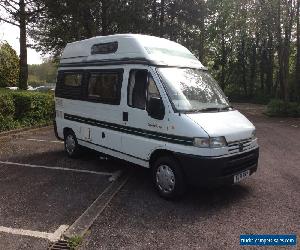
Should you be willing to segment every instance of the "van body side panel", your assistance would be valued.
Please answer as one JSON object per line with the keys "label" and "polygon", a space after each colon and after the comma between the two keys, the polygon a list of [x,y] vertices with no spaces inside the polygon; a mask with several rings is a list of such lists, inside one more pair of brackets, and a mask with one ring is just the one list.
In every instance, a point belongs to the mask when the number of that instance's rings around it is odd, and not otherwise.
{"label": "van body side panel", "polygon": [[[160,84],[155,75],[149,66],[141,65],[127,65],[125,71],[124,82],[122,90],[122,103],[124,108],[124,112],[128,113],[128,121],[122,123],[129,129],[123,133],[122,140],[122,144],[123,152],[127,154],[132,154],[137,157],[149,161],[152,152],[153,152],[157,149],[165,149],[168,142],[176,140],[175,136],[169,135],[167,126],[168,124],[169,108],[164,99],[164,93],[161,89]],[[138,108],[132,107],[128,105],[128,93],[129,75],[132,70],[143,70],[147,71],[151,74],[160,93],[161,97],[164,101],[165,111],[165,116],[163,120],[154,119],[149,116],[147,111]]]}
{"label": "van body side panel", "polygon": [[[119,83],[121,88],[122,84],[123,70],[119,67],[115,67],[104,68],[106,67],[100,69],[78,68],[72,68],[67,70],[67,72],[81,72],[84,74],[80,92],[81,96],[75,96],[73,100],[71,96],[66,95],[64,99],[65,87],[60,86],[64,83],[58,82],[56,97],[59,96],[56,101],[56,114],[57,112],[56,119],[58,135],[63,138],[63,129],[68,128],[72,129],[79,141],[79,145],[83,141],[106,147],[114,150],[121,151],[121,140],[122,134],[118,131],[109,129],[107,126],[101,126],[90,121],[107,121],[113,124],[120,124],[122,119],[122,113],[118,104],[114,104],[102,103],[96,100],[89,100],[88,94],[89,78],[92,73],[113,72],[120,75],[121,82]],[[65,69],[61,68],[58,75],[65,73]]]}
{"label": "van body side panel", "polygon": [[[107,105],[96,103],[83,102],[79,101],[75,104],[68,100],[64,100],[66,108],[65,107],[64,120],[69,124],[77,124],[80,128],[80,133],[78,138],[83,141],[90,142],[98,145],[105,146],[117,150],[121,151],[121,135],[118,131],[110,129],[104,124],[99,121],[108,121],[113,124],[117,124],[120,123],[122,115],[119,108],[111,107]],[[74,109],[75,106],[78,109]]]}

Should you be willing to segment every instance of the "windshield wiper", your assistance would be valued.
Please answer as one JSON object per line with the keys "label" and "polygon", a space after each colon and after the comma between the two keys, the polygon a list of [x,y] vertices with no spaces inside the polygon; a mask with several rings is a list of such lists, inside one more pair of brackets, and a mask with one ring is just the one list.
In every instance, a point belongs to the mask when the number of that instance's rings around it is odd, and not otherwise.
{"label": "windshield wiper", "polygon": [[227,110],[231,110],[234,108],[231,106],[227,106],[225,107],[219,108],[220,111]]}
{"label": "windshield wiper", "polygon": [[200,109],[196,109],[185,111],[188,113],[194,113],[207,112],[211,112],[215,111],[220,112],[226,110],[231,110],[232,108],[231,106],[227,106],[225,107],[220,108],[214,107],[212,107]]}

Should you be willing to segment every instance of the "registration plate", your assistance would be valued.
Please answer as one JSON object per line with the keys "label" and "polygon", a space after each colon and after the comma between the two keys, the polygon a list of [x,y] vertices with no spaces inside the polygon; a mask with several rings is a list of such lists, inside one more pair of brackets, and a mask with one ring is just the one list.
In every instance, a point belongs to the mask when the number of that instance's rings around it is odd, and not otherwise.
{"label": "registration plate", "polygon": [[246,170],[246,171],[240,173],[236,175],[234,175],[234,183],[237,183],[246,178],[250,176],[250,170]]}

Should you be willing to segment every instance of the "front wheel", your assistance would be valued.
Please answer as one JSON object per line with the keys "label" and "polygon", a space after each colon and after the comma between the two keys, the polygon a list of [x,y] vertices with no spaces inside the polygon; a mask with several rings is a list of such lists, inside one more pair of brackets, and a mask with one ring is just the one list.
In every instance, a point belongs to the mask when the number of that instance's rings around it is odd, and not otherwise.
{"label": "front wheel", "polygon": [[154,164],[152,169],[153,171],[153,181],[154,185],[160,196],[167,199],[173,199],[178,198],[184,194],[186,189],[186,185],[182,171],[180,166],[177,161],[173,157],[169,156],[165,156],[158,159]]}

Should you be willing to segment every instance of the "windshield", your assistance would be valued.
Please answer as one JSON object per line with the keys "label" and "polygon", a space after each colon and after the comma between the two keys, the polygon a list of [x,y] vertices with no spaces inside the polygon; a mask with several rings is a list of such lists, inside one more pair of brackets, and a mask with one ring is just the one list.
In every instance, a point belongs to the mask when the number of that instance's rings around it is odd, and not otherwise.
{"label": "windshield", "polygon": [[166,86],[166,89],[171,100],[173,104],[177,111],[188,112],[193,112],[209,110],[216,110],[227,109],[229,108],[229,104],[226,97],[221,89],[218,84],[208,72],[198,69],[170,68],[163,68],[157,68],[162,79]]}

